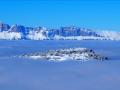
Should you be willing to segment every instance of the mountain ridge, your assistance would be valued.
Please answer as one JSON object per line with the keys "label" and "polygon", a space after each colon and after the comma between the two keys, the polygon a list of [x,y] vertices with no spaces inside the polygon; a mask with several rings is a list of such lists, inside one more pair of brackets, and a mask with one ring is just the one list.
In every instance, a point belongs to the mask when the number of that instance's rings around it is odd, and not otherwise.
{"label": "mountain ridge", "polygon": [[44,27],[28,27],[21,25],[15,24],[10,26],[9,24],[1,23],[0,24],[0,39],[9,40],[24,40],[22,39],[29,40],[120,40],[120,32],[110,31],[96,31],[89,29],[74,26],[62,27],[61,27],[57,29],[51,29]]}

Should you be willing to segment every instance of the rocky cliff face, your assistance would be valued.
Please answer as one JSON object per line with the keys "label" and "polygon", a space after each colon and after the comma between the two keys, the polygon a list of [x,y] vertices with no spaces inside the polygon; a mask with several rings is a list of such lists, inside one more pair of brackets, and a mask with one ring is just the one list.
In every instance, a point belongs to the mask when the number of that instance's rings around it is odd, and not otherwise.
{"label": "rocky cliff face", "polygon": [[0,32],[4,31],[8,31],[10,28],[11,27],[7,24],[5,24],[1,22],[0,25]]}

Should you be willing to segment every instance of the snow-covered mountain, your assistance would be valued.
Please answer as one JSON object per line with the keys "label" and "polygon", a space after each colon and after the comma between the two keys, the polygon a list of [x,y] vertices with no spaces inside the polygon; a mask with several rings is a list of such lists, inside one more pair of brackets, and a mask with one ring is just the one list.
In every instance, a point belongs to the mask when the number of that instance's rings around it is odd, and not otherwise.
{"label": "snow-covered mountain", "polygon": [[95,40],[120,40],[120,32],[110,31],[94,31],[89,29],[78,27],[73,26],[67,27],[61,27],[58,29],[50,29],[43,27],[26,27],[22,25],[18,25],[16,24],[11,26],[7,24],[1,23],[0,24],[0,39],[11,40],[21,40],[25,39],[32,40],[54,40],[52,39],[59,40],[88,40],[86,39]]}

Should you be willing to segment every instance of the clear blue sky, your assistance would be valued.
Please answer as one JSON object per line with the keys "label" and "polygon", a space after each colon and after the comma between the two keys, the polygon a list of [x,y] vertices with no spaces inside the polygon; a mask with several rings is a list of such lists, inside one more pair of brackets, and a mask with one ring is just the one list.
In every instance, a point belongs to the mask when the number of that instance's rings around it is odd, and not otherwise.
{"label": "clear blue sky", "polygon": [[36,0],[1,0],[0,3],[0,20],[6,23],[11,24],[15,24],[15,23],[24,25],[29,26],[45,26],[51,28],[55,27],[54,28],[62,26],[69,26],[73,25],[78,26],[85,27],[93,29],[97,29],[97,30],[101,29],[106,30],[120,30],[120,1],[118,0],[98,0],[100,1],[94,0],[58,0],[44,0],[40,1]]}

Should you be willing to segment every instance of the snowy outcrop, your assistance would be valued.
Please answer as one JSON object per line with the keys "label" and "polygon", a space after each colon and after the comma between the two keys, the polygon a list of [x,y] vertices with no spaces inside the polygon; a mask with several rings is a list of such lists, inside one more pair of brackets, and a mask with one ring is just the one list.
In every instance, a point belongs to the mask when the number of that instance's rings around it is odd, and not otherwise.
{"label": "snowy outcrop", "polygon": [[38,32],[34,31],[30,31],[28,35],[25,37],[32,40],[43,40],[47,39],[46,35],[44,33],[46,32],[42,30]]}
{"label": "snowy outcrop", "polygon": [[110,31],[94,31],[89,29],[78,27],[73,26],[67,27],[61,27],[58,29],[50,29],[43,27],[26,27],[22,25],[16,25],[18,24],[12,25],[10,27],[10,25],[2,23],[0,23],[0,39],[13,40],[21,40],[25,39],[30,40],[120,40],[120,32]]}
{"label": "snowy outcrop", "polygon": [[17,32],[13,32],[3,31],[4,32],[0,32],[0,39],[5,40],[18,40],[22,39],[22,33]]}
{"label": "snowy outcrop", "polygon": [[82,61],[91,60],[108,60],[108,57],[102,56],[98,54],[95,53],[92,49],[82,48],[71,48],[67,49],[62,49],[54,50],[50,50],[46,52],[40,52],[28,54],[25,54],[18,57],[23,58],[27,58],[41,60],[57,61],[74,60],[78,60]]}

